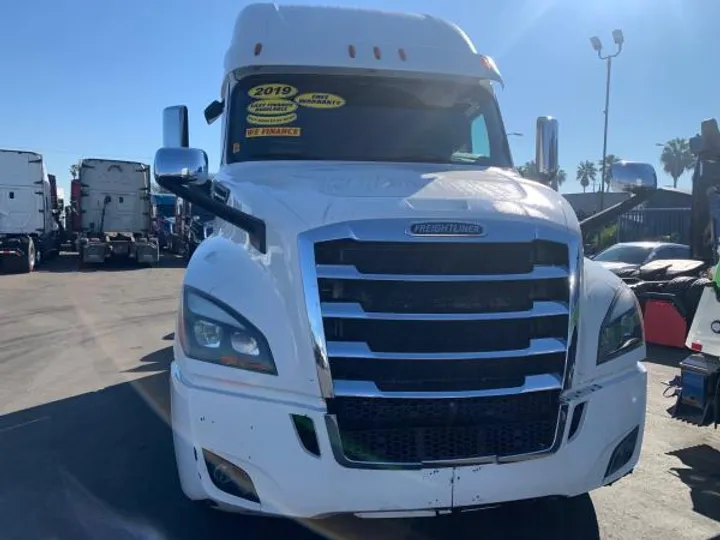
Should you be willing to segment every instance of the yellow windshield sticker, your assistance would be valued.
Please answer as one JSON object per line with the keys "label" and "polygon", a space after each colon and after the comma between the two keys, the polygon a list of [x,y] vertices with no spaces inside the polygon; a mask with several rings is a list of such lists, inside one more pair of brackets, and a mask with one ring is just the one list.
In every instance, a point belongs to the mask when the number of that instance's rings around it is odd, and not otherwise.
{"label": "yellow windshield sticker", "polygon": [[298,109],[298,105],[291,100],[279,99],[267,99],[263,100],[255,101],[249,104],[247,108],[248,113],[260,115],[281,115],[291,113]]}
{"label": "yellow windshield sticker", "polygon": [[293,113],[280,116],[265,116],[247,115],[246,119],[249,124],[269,126],[288,124],[294,122],[297,118],[297,114]]}
{"label": "yellow windshield sticker", "polygon": [[246,138],[267,137],[301,137],[301,128],[297,127],[262,127],[260,128],[247,128],[245,132]]}
{"label": "yellow windshield sticker", "polygon": [[325,93],[316,93],[305,93],[300,95],[295,98],[295,102],[302,107],[321,109],[333,109],[343,107],[346,102],[342,97],[333,94]]}
{"label": "yellow windshield sticker", "polygon": [[297,95],[298,89],[290,85],[275,83],[268,83],[251,88],[248,93],[251,98],[265,100],[282,98],[286,99],[291,98]]}

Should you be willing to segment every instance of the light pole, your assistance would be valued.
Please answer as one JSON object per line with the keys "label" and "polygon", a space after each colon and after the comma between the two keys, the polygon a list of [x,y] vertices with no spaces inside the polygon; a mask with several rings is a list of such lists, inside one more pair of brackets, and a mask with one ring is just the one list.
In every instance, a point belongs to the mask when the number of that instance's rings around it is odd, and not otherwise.
{"label": "light pole", "polygon": [[604,119],[603,151],[602,155],[601,174],[600,206],[600,210],[604,210],[604,196],[606,177],[606,167],[607,145],[610,87],[612,59],[621,53],[624,41],[623,30],[617,29],[612,32],[613,40],[616,46],[616,53],[603,56],[602,51],[602,44],[600,40],[597,36],[590,38],[591,44],[593,48],[597,53],[599,59],[606,61],[607,68]]}

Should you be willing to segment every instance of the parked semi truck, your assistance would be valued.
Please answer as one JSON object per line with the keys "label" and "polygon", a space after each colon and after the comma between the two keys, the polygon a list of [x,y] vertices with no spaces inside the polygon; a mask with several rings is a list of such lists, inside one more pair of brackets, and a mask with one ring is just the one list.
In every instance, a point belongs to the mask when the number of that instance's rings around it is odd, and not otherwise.
{"label": "parked semi truck", "polygon": [[142,264],[155,264],[159,259],[158,241],[152,230],[150,183],[150,169],[148,165],[136,162],[101,159],[84,159],[80,162],[78,183],[80,187],[78,249],[81,263],[103,263],[112,258],[132,259]]}
{"label": "parked semi truck", "polygon": [[0,150],[0,269],[4,271],[30,273],[44,260],[57,253],[60,245],[60,235],[58,224],[56,188],[45,171],[42,155],[34,152],[10,150]]}
{"label": "parked semi truck", "polygon": [[516,175],[493,85],[503,81],[493,60],[479,53],[459,27],[430,16],[327,7],[252,4],[240,12],[226,57],[220,98],[205,109],[206,121],[223,121],[220,171],[209,181],[207,153],[189,146],[187,107],[165,108],[163,147],[156,153],[154,169],[158,184],[217,216],[215,232],[197,247],[184,276],[171,371],[172,424],[177,465],[183,491],[191,499],[230,510],[309,518],[345,513],[366,517],[435,515],[523,499],[576,496],[610,484],[632,472],[639,459],[645,421],[646,371],[641,363],[646,354],[638,302],[626,284],[598,264],[584,258],[580,226],[569,203],[550,186],[557,170],[557,120],[539,117],[536,159],[543,183]]}

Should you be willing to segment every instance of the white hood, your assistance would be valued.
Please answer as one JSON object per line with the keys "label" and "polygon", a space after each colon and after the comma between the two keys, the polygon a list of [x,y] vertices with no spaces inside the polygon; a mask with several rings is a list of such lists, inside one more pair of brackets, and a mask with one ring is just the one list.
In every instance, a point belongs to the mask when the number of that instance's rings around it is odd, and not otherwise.
{"label": "white hood", "polygon": [[269,230],[297,233],[332,223],[354,220],[379,218],[470,219],[491,214],[496,219],[538,221],[579,232],[579,226],[573,210],[562,195],[545,186],[503,169],[434,164],[410,164],[276,161],[271,164],[264,162],[250,162],[226,166],[214,178],[230,186],[234,202],[244,211],[265,220]]}

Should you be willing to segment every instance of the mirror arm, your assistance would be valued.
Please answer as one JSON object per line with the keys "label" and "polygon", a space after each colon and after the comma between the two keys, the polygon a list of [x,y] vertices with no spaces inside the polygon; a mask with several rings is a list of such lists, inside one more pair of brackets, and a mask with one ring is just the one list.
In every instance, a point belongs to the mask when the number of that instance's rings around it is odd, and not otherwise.
{"label": "mirror arm", "polygon": [[191,203],[196,204],[212,213],[219,218],[230,223],[247,232],[250,238],[251,245],[263,254],[267,253],[266,225],[263,220],[245,213],[237,209],[217,201],[191,187],[187,187],[171,181],[165,183],[163,177],[155,178],[159,185]]}
{"label": "mirror arm", "polygon": [[649,189],[640,191],[629,198],[594,215],[580,222],[581,233],[584,239],[588,235],[598,231],[600,229],[618,219],[621,215],[648,200],[655,191]]}

